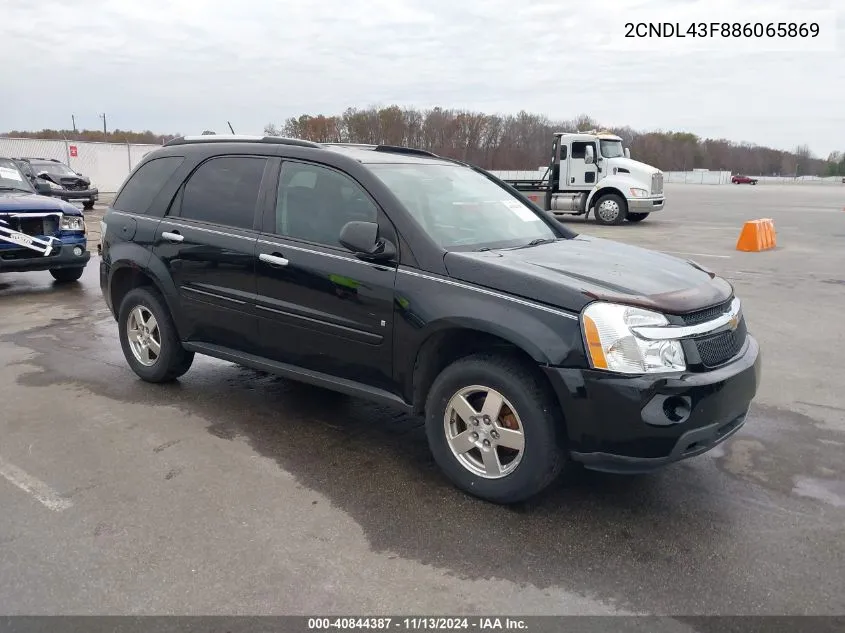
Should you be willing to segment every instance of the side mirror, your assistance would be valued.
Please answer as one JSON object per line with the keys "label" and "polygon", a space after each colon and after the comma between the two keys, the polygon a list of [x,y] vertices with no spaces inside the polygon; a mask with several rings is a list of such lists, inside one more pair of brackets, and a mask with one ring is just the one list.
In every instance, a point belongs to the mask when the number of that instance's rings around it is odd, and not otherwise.
{"label": "side mirror", "polygon": [[585,164],[594,164],[595,158],[594,149],[592,145],[587,145],[585,149]]}
{"label": "side mirror", "polygon": [[341,231],[339,239],[340,244],[363,259],[386,260],[395,256],[396,250],[392,242],[378,236],[378,224],[374,222],[352,221],[344,225]]}
{"label": "side mirror", "polygon": [[630,149],[626,147],[625,149],[624,147],[624,157],[630,159]]}
{"label": "side mirror", "polygon": [[36,191],[39,195],[51,196],[52,192],[52,189],[48,182],[43,180],[35,179],[33,184]]}

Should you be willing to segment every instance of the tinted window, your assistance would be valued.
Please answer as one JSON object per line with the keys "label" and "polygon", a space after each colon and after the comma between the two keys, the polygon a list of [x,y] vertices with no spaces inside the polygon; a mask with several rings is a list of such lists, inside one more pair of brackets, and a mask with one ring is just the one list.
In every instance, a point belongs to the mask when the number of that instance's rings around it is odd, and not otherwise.
{"label": "tinted window", "polygon": [[165,157],[154,159],[142,165],[126,182],[112,206],[113,208],[130,213],[142,214],[146,213],[153,199],[183,161],[183,157]]}
{"label": "tinted window", "polygon": [[588,145],[593,145],[593,143],[585,142],[572,142],[572,150],[571,157],[574,159],[584,159],[586,156],[586,149]]}
{"label": "tinted window", "polygon": [[252,228],[257,200],[264,170],[267,159],[258,157],[231,156],[211,159],[200,166],[189,179],[184,189],[181,205],[181,217],[240,228]]}
{"label": "tinted window", "polygon": [[275,230],[277,234],[331,246],[339,246],[340,231],[346,223],[354,220],[376,222],[378,214],[377,208],[360,186],[350,178],[336,171],[319,166],[285,161],[282,167],[277,198]]}

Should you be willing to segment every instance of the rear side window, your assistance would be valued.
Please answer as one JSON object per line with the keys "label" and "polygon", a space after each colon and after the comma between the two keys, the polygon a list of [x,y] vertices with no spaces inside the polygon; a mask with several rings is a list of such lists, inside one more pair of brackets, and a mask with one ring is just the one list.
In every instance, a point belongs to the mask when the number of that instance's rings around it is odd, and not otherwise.
{"label": "rear side window", "polygon": [[175,172],[185,158],[173,156],[155,159],[143,164],[128,180],[112,205],[114,209],[130,213],[145,214],[156,195],[160,192],[167,181]]}
{"label": "rear side window", "polygon": [[267,159],[262,157],[234,156],[227,156],[212,159],[202,164],[187,181],[182,196],[180,217],[244,229],[253,228],[256,205]]}

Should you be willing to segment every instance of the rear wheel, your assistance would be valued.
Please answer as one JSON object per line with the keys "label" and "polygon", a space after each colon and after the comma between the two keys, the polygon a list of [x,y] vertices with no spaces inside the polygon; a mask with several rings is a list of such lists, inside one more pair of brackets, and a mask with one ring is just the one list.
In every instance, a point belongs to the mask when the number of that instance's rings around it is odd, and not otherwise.
{"label": "rear wheel", "polygon": [[147,287],[131,290],[121,303],[118,320],[119,333],[121,344],[126,360],[135,373],[145,381],[156,383],[172,381],[187,372],[193,361],[194,353],[186,350],[182,347],[174,324],[162,296],[155,290]]}
{"label": "rear wheel", "polygon": [[84,271],[84,267],[76,267],[70,268],[52,269],[49,271],[56,281],[62,283],[67,283],[76,281],[80,279]]}
{"label": "rear wheel", "polygon": [[497,503],[515,503],[533,496],[544,489],[557,477],[566,462],[564,444],[565,431],[559,405],[538,376],[520,361],[491,354],[477,354],[457,361],[445,369],[434,381],[426,403],[426,431],[429,445],[436,462],[453,484],[472,495]]}
{"label": "rear wheel", "polygon": [[598,199],[595,204],[594,217],[599,224],[606,225],[619,225],[625,220],[627,213],[627,205],[625,200],[617,194],[605,194]]}
{"label": "rear wheel", "polygon": [[633,213],[629,212],[625,218],[630,222],[638,222],[642,221],[648,217],[649,213]]}

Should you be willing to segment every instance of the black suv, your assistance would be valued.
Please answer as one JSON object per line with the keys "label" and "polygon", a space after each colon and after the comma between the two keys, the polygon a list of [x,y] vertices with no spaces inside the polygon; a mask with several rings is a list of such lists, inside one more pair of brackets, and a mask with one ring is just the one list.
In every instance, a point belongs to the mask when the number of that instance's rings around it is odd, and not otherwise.
{"label": "black suv", "polygon": [[163,383],[187,372],[196,352],[424,414],[429,446],[438,464],[458,487],[500,504],[523,500],[545,488],[570,461],[611,472],[644,472],[709,450],[742,427],[760,379],[760,355],[730,284],[692,262],[607,240],[575,234],[515,190],[482,169],[419,150],[399,147],[319,144],[291,139],[208,136],[177,139],[147,155],[130,175],[105,215],[100,275],[103,295],[118,323],[120,342],[129,365],[144,380]]}
{"label": "black suv", "polygon": [[73,170],[63,163],[55,159],[35,158],[20,158],[15,160],[23,172],[34,184],[36,179],[46,181],[50,186],[50,195],[68,202],[75,201],[81,201],[85,210],[92,210],[99,197],[99,190],[95,187],[91,187],[91,182],[89,178]]}

